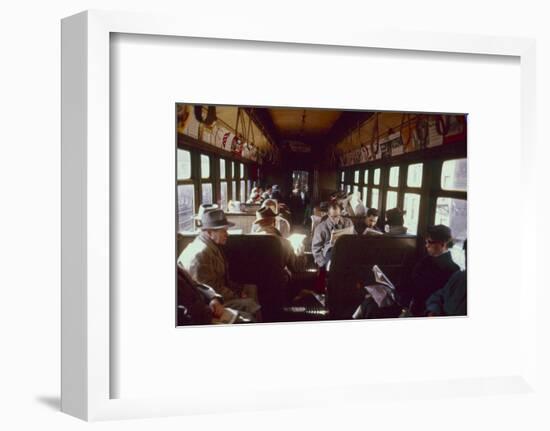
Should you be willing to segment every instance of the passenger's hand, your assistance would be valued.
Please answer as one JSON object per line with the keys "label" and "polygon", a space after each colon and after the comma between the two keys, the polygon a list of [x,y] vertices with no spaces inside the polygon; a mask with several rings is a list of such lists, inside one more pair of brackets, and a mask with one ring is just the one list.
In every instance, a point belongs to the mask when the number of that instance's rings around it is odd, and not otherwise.
{"label": "passenger's hand", "polygon": [[209,305],[211,310],[214,317],[219,318],[222,316],[225,310],[223,305],[215,299],[213,299],[210,303]]}

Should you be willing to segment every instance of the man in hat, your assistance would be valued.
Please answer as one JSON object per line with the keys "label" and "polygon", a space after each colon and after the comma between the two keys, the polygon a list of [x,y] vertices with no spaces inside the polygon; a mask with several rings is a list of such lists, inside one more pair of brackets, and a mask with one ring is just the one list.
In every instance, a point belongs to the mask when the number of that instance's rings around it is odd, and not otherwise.
{"label": "man in hat", "polygon": [[[277,201],[273,199],[267,199],[261,204],[261,208],[270,208],[276,215],[276,221],[275,226],[284,238],[287,238],[290,234],[291,229],[290,224],[287,219],[281,216],[279,209],[279,205]],[[259,224],[253,224],[252,228],[251,233],[255,233],[259,231]]]}
{"label": "man in hat", "polygon": [[278,185],[274,184],[271,191],[270,198],[273,199],[277,200],[279,203],[283,201],[283,196],[280,190]]}
{"label": "man in hat", "polygon": [[199,283],[208,285],[223,297],[225,306],[253,314],[257,313],[260,308],[256,300],[256,287],[251,285],[237,285],[229,280],[226,259],[220,247],[227,243],[228,233],[228,228],[235,225],[226,219],[225,213],[220,209],[212,209],[204,211],[201,217],[201,233],[182,251],[177,262]]}
{"label": "man in hat", "polygon": [[313,233],[312,250],[315,262],[318,266],[322,268],[326,266],[330,260],[333,244],[333,231],[353,227],[353,224],[351,220],[342,216],[342,209],[339,203],[335,201],[331,201],[328,206],[328,216],[318,224]]}
{"label": "man in hat", "polygon": [[296,265],[297,257],[290,241],[283,237],[280,231],[276,227],[276,220],[277,222],[276,214],[270,207],[266,206],[256,212],[256,219],[253,224],[256,226],[255,233],[274,236],[280,240],[283,249],[285,266],[292,272],[296,272]]}
{"label": "man in hat", "polygon": [[452,236],[450,227],[441,224],[428,227],[425,242],[427,256],[421,259],[413,269],[410,282],[410,291],[412,302],[412,306],[411,310],[414,316],[426,316],[426,301],[436,291],[444,287],[452,275],[460,269],[459,267],[453,260],[449,249],[452,245]]}

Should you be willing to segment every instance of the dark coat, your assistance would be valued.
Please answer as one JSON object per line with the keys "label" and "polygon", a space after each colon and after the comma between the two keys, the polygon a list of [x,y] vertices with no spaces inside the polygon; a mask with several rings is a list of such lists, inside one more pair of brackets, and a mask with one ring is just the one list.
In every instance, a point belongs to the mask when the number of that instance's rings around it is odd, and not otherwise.
{"label": "dark coat", "polygon": [[426,256],[415,266],[412,272],[410,287],[410,292],[413,302],[412,313],[417,316],[424,316],[426,313],[426,301],[436,291],[443,288],[452,275],[460,269],[458,265],[452,260],[451,252],[446,252],[441,255],[436,257]]}
{"label": "dark coat", "polygon": [[464,316],[467,312],[467,275],[466,271],[456,271],[450,278],[443,288],[438,290],[430,296],[426,303],[426,308],[428,313],[434,313],[435,315],[458,316]]}
{"label": "dark coat", "polygon": [[178,287],[177,291],[178,305],[178,325],[190,325],[210,324],[212,321],[212,312],[209,305],[212,300],[216,299],[223,304],[223,298],[210,287],[196,283],[183,268],[178,265]]}

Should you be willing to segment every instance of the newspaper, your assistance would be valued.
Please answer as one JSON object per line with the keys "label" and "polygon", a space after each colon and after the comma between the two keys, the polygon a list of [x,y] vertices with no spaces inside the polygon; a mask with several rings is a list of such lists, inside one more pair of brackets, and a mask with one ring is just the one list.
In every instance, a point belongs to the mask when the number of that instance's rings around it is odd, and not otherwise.
{"label": "newspaper", "polygon": [[354,228],[353,225],[346,228],[340,229],[336,229],[331,232],[331,243],[333,246],[337,239],[338,239],[343,235],[355,234],[356,233]]}
{"label": "newspaper", "polygon": [[377,284],[365,286],[366,291],[370,294],[378,306],[381,308],[387,307],[392,305],[396,303],[395,294],[395,287],[389,279],[377,265],[374,265],[372,269],[374,274],[375,280]]}
{"label": "newspaper", "polygon": [[366,228],[363,233],[363,235],[374,236],[384,235],[382,234],[384,233],[377,230],[369,228]]}

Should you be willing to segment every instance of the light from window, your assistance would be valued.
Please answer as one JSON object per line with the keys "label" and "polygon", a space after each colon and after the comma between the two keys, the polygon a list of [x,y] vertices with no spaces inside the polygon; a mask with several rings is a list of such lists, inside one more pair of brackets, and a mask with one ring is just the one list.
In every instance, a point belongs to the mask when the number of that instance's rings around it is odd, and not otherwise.
{"label": "light from window", "polygon": [[353,188],[353,193],[357,192],[358,190],[359,192],[359,187],[358,185],[354,185]]}
{"label": "light from window", "polygon": [[436,207],[435,224],[442,224],[450,227],[452,236],[454,240],[454,247],[450,250],[454,261],[463,269],[465,268],[465,256],[462,248],[464,240],[467,238],[467,201],[459,199],[441,197],[437,199]]}
{"label": "light from window", "polygon": [[399,166],[395,166],[390,168],[389,175],[389,186],[392,187],[398,187],[399,181]]}
{"label": "light from window", "polygon": [[210,160],[209,156],[205,155],[201,155],[201,178],[205,179],[210,177]]}
{"label": "light from window", "polygon": [[363,187],[362,200],[364,205],[368,208],[367,195],[368,188],[367,187]]}
{"label": "light from window", "polygon": [[232,200],[236,200],[237,199],[236,194],[237,196],[237,190],[236,181],[232,181]]}
{"label": "light from window", "polygon": [[412,164],[408,166],[407,177],[407,187],[421,187],[422,181],[423,165],[421,162],[416,164]]}
{"label": "light from window", "polygon": [[224,179],[225,177],[225,163],[226,163],[224,159],[220,159],[220,178]]}
{"label": "light from window", "polygon": [[347,192],[348,194],[351,193],[351,185],[348,185],[347,188]]}
{"label": "light from window", "polygon": [[220,194],[220,203],[221,207],[225,212],[227,209],[227,195],[228,197],[227,188],[227,181],[222,181],[220,184],[221,188],[220,189],[221,193]]}
{"label": "light from window", "polygon": [[246,201],[246,197],[245,182],[246,181],[242,180],[240,182],[240,199],[243,203],[244,202]]}
{"label": "light from window", "polygon": [[441,183],[441,188],[444,190],[449,190],[466,191],[467,187],[467,159],[457,159],[455,160],[449,160],[444,162],[442,166]]}
{"label": "light from window", "polygon": [[234,168],[233,170],[234,162],[230,162],[227,166],[228,170],[228,174],[231,178],[233,176]]}
{"label": "light from window", "polygon": [[201,185],[202,191],[201,200],[201,204],[212,204],[213,202],[212,189],[212,184],[210,183],[204,183]]}
{"label": "light from window", "polygon": [[178,205],[178,227],[179,231],[194,231],[194,185],[190,184],[184,185],[177,185]]}
{"label": "light from window", "polygon": [[245,178],[245,174],[244,165],[242,162],[240,165],[240,178]]}
{"label": "light from window", "polygon": [[191,177],[191,155],[189,151],[178,149],[177,152],[177,180],[190,179]]}
{"label": "light from window", "polygon": [[411,193],[404,193],[404,208],[405,213],[404,218],[404,224],[407,228],[408,233],[417,234],[419,216],[420,200],[421,198],[419,194]]}
{"label": "light from window", "polygon": [[364,171],[364,184],[368,184],[368,169]]}
{"label": "light from window", "polygon": [[380,183],[380,168],[378,168],[374,170],[374,183],[375,185],[379,185]]}
{"label": "light from window", "polygon": [[340,180],[342,184],[344,181],[344,171],[342,171],[341,174],[341,178]]}
{"label": "light from window", "polygon": [[357,169],[354,173],[354,183],[359,183],[359,179],[360,171],[358,170]]}
{"label": "light from window", "polygon": [[378,209],[379,207],[379,190],[378,188],[374,188],[372,189],[371,198],[371,208],[374,208]]}
{"label": "light from window", "polygon": [[386,206],[386,210],[391,209],[397,207],[397,192],[393,191],[388,191],[387,193]]}
{"label": "light from window", "polygon": [[345,190],[345,185],[346,184],[342,183],[340,185],[340,190],[343,191]]}

